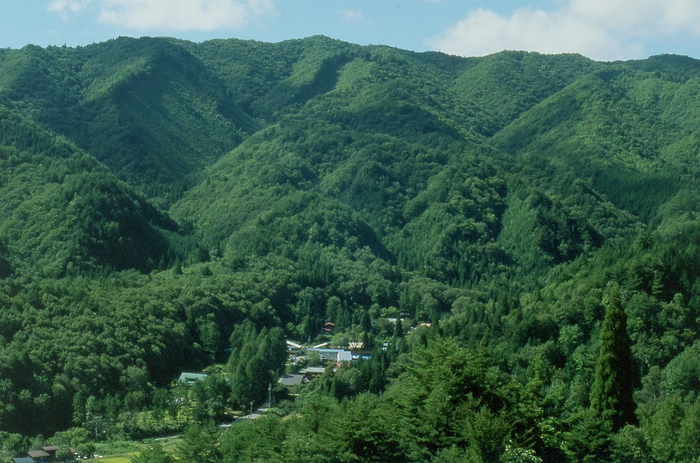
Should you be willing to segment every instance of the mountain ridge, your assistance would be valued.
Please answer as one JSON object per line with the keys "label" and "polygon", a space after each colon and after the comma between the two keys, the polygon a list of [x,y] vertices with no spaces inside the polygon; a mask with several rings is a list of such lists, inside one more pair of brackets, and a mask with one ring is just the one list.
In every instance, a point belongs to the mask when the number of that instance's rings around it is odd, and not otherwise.
{"label": "mountain ridge", "polygon": [[[230,410],[266,400],[267,388],[284,368],[284,338],[342,346],[362,342],[373,349],[370,359],[329,371],[293,398],[278,388],[286,418],[269,416],[288,450],[272,449],[269,455],[296,461],[293,424],[317,415],[332,429],[355,429],[338,422],[370,403],[386,427],[362,430],[338,461],[360,461],[380,431],[396,449],[376,448],[377,461],[515,461],[514,448],[534,461],[582,461],[592,455],[620,462],[628,448],[645,461],[694,461],[699,455],[690,450],[700,391],[694,373],[700,315],[698,176],[700,150],[699,61],[669,54],[638,61],[598,63],[581,56],[505,52],[476,59],[361,45],[318,36],[272,44],[231,38],[197,43],[170,38],[121,38],[80,48],[36,47],[0,51],[0,441],[12,443],[9,432],[30,435],[70,432],[138,438],[195,421],[171,383],[184,371],[207,371],[211,378],[187,394],[202,419],[222,420]],[[590,407],[592,386],[614,366],[599,359],[603,336],[615,336],[632,352],[634,399],[637,420],[604,435],[610,412]],[[227,444],[211,443],[233,461],[237,446],[253,445],[269,432],[251,424],[258,434],[233,442],[242,426],[226,434]],[[625,313],[629,339],[604,326],[607,310]],[[304,439],[324,443],[321,426],[306,424]],[[323,447],[304,455],[332,461],[336,451]],[[667,430],[676,437],[662,440],[656,429]],[[676,428],[662,420],[684,416]]]}

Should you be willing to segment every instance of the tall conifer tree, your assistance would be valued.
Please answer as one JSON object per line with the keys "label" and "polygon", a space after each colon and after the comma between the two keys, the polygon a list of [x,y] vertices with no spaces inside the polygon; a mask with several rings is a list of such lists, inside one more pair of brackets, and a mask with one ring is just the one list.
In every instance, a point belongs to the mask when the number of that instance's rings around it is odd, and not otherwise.
{"label": "tall conifer tree", "polygon": [[602,419],[611,421],[613,430],[617,430],[628,424],[633,424],[637,422],[635,412],[636,405],[633,399],[633,389],[635,382],[632,355],[630,346],[631,342],[627,332],[627,318],[621,305],[619,287],[615,287],[612,291],[603,324],[601,336],[601,348],[596,367],[595,380],[591,393],[591,407]]}

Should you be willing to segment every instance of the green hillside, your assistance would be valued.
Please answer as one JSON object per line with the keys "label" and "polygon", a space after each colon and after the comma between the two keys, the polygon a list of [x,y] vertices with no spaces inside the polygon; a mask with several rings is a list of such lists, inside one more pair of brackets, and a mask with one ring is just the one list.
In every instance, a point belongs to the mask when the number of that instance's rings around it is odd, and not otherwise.
{"label": "green hillside", "polygon": [[7,250],[3,259],[19,278],[31,275],[54,278],[86,272],[102,272],[106,269],[122,270],[135,268],[144,271],[154,268],[162,260],[168,261],[176,258],[170,251],[168,242],[158,228],[177,230],[177,226],[172,220],[149,205],[146,198],[135,193],[131,187],[119,181],[101,164],[75,146],[72,142],[47,130],[6,108],[0,106],[0,193],[3,199],[0,209],[0,239]]}
{"label": "green hillside", "polygon": [[8,106],[26,110],[36,121],[69,138],[104,164],[121,179],[127,181],[150,196],[162,197],[170,202],[194,182],[198,172],[242,141],[245,136],[259,125],[234,104],[226,89],[199,60],[182,48],[160,39],[123,39],[76,49],[26,47],[8,52],[0,65],[0,73],[6,75],[0,85],[0,93]]}
{"label": "green hillside", "polygon": [[[681,176],[695,170],[694,162],[690,161],[698,150],[693,132],[683,128],[681,119],[665,117],[661,92],[679,90],[684,87],[645,73],[637,72],[619,66],[585,76],[528,111],[494,137],[495,145],[505,151],[523,156],[546,156],[552,163],[565,164],[577,177],[587,180],[599,192],[607,195],[613,203],[647,221],[653,217],[659,206],[670,199],[683,184]],[[650,104],[648,100],[654,100],[658,104]],[[642,189],[645,195],[637,194]]]}
{"label": "green hillside", "polygon": [[[699,61],[669,54],[638,61],[601,63],[579,56],[505,52],[477,59],[350,44],[318,36],[272,44],[232,39],[193,43],[170,38],[121,38],[80,48],[36,47],[0,51],[0,444],[15,457],[46,444],[77,448],[86,457],[98,445],[186,431],[174,455],[182,461],[613,462],[696,462],[700,425],[698,338],[700,314]],[[287,365],[285,339],[342,348],[361,341],[366,358],[343,364],[290,391],[276,383],[282,373],[325,364],[318,355]],[[274,408],[261,419],[223,431],[211,427],[265,403],[270,383]],[[134,460],[146,463],[170,458],[156,443]],[[190,388],[174,382],[183,371],[208,373]]]}
{"label": "green hillside", "polygon": [[505,52],[483,58],[464,60],[469,63],[469,67],[457,77],[454,83],[454,89],[463,98],[477,104],[493,115],[497,126],[492,132],[485,134],[490,136],[501,130],[524,112],[556,93],[579,78],[604,67],[604,64],[594,62],[579,55],[568,55],[548,56],[535,53],[513,52]]}

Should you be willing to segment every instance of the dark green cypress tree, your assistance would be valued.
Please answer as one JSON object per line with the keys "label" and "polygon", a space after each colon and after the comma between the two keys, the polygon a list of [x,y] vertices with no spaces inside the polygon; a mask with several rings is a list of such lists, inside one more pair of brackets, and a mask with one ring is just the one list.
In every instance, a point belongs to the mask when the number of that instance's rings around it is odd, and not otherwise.
{"label": "dark green cypress tree", "polygon": [[601,336],[601,347],[595,373],[595,381],[590,394],[591,407],[599,417],[612,423],[612,428],[615,432],[625,425],[637,423],[635,412],[636,405],[633,399],[633,388],[636,383],[630,346],[631,342],[627,332],[627,318],[621,305],[619,287],[615,287],[612,291],[603,324]]}
{"label": "dark green cypress tree", "polygon": [[404,335],[402,323],[401,318],[397,317],[393,334],[393,339],[397,340],[404,337]]}

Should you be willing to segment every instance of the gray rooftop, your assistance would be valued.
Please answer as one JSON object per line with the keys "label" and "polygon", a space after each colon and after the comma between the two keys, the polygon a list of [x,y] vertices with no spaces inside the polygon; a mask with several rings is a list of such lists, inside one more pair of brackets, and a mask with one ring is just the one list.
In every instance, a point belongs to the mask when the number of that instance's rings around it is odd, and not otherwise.
{"label": "gray rooftop", "polygon": [[300,373],[305,374],[321,374],[325,372],[325,367],[308,367],[301,370],[300,369]]}
{"label": "gray rooftop", "polygon": [[285,374],[279,378],[278,382],[286,386],[291,386],[301,384],[304,377],[304,374],[290,374],[292,375]]}

